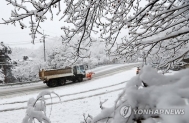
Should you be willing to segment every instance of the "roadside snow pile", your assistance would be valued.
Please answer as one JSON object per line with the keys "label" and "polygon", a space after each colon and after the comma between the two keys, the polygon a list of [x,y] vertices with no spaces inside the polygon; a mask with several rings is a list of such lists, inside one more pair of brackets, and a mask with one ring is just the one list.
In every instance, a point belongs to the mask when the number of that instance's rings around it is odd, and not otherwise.
{"label": "roadside snow pile", "polygon": [[[188,114],[189,116],[189,108],[188,104],[189,94],[188,96],[189,90],[189,69],[183,70],[173,75],[169,75],[167,76],[160,74],[155,70],[149,66],[144,66],[140,73],[129,81],[123,91],[119,96],[119,97],[115,102],[115,106],[111,108],[101,108],[102,110],[100,114],[94,118],[90,117],[84,120],[91,122],[95,122],[118,123],[126,123],[143,122],[148,123],[146,122],[155,123],[159,122],[162,123],[176,123],[180,122],[185,123],[189,122]],[[132,110],[132,114],[131,111],[129,111]],[[127,113],[130,112],[130,114]]]}

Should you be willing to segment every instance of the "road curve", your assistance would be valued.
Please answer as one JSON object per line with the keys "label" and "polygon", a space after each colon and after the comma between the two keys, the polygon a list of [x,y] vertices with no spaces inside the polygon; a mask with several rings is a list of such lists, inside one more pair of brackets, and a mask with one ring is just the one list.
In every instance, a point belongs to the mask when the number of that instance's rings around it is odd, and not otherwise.
{"label": "road curve", "polygon": [[[42,90],[48,90],[53,89],[48,87],[47,88],[46,84],[43,84],[42,80],[41,83],[38,83],[29,85],[22,87],[17,87],[11,88],[1,89],[0,92],[0,97],[11,96],[15,95],[16,94],[30,93],[33,92],[37,91],[40,92]],[[95,79],[97,79],[108,76],[122,72],[126,70],[130,70],[130,69],[139,65],[139,63],[135,63],[137,64],[133,64],[119,67],[110,69],[106,71],[104,71],[97,73],[94,75],[92,80],[89,81],[91,81]],[[67,84],[63,86],[59,86],[55,88],[63,88],[65,86],[73,86],[71,85],[76,83],[67,83]]]}

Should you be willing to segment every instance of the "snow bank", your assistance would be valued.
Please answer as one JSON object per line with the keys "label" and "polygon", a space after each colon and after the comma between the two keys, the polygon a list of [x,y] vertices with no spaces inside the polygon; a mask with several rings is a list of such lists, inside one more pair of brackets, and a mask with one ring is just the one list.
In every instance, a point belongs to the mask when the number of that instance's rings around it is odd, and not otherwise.
{"label": "snow bank", "polygon": [[[148,122],[152,120],[154,121],[152,122],[172,123],[185,122],[189,122],[188,116],[189,114],[189,110],[188,103],[189,95],[188,97],[189,89],[189,69],[183,70],[173,75],[167,75],[167,76],[160,74],[155,70],[149,66],[144,66],[140,73],[136,76],[131,79],[127,84],[125,88],[116,101],[114,108],[114,110],[104,113],[104,108],[101,113],[95,117],[92,121],[94,122],[99,121],[106,119],[105,122],[112,123],[131,123],[135,121],[141,121],[141,119],[146,120],[143,122]],[[151,114],[138,114],[132,113],[129,118],[125,118],[119,114],[120,111],[123,106],[131,106],[133,110],[141,109],[158,110],[160,109],[165,110],[176,110],[174,109],[181,110],[182,108],[183,113],[181,114],[176,114],[168,115],[161,113],[163,114],[155,114],[157,115]]]}

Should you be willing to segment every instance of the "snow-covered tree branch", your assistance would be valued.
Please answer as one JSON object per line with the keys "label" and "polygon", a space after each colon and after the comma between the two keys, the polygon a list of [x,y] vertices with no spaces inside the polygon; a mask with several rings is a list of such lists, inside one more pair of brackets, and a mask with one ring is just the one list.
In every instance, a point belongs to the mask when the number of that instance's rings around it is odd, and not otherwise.
{"label": "snow-covered tree branch", "polygon": [[[116,53],[121,55],[132,56],[133,53],[137,53],[139,50],[143,50],[144,54],[145,54],[145,58],[150,57],[154,57],[154,55],[158,55],[159,58],[162,59],[160,63],[159,61],[160,67],[165,66],[170,66],[176,63],[180,63],[184,56],[189,52],[188,46],[188,38],[189,30],[188,25],[189,1],[177,1],[173,0],[169,1],[160,1],[156,0],[154,1],[149,1],[146,6],[141,8],[134,11],[134,16],[130,16],[130,19],[128,19],[129,25],[128,25],[130,37],[128,38],[124,38],[122,43],[118,45]],[[156,61],[156,59],[153,60]]]}
{"label": "snow-covered tree branch", "polygon": [[52,94],[56,95],[59,99],[61,101],[60,97],[54,92],[47,91],[43,91],[41,92],[40,92],[36,99],[32,98],[29,99],[28,102],[27,106],[26,115],[23,119],[22,123],[35,123],[35,120],[39,121],[41,123],[51,123],[51,122],[46,113],[46,101],[45,96],[50,96],[51,100],[52,100]]}
{"label": "snow-covered tree branch", "polygon": [[90,116],[87,121],[82,123],[169,123],[188,122],[188,115],[189,111],[188,104],[188,94],[187,96],[188,88],[188,78],[189,80],[188,74],[189,70],[183,70],[173,75],[167,75],[167,76],[157,73],[157,71],[149,66],[144,66],[141,72],[136,76],[129,80],[127,84],[123,90],[118,96],[117,100],[115,102],[114,106],[110,108],[103,107],[101,111],[98,115],[94,117]]}
{"label": "snow-covered tree branch", "polygon": [[[10,4],[16,8],[11,14],[11,18],[7,20],[3,19],[2,24],[14,24],[18,22],[22,28],[26,28],[22,21],[27,18],[31,18],[29,23],[31,30],[31,35],[34,43],[36,33],[41,33],[40,28],[40,23],[44,22],[47,18],[48,11],[51,15],[50,19],[53,20],[55,13],[54,10],[59,11],[55,14],[61,16],[60,19],[66,23],[61,28],[64,32],[62,36],[63,43],[71,45],[75,50],[73,56],[85,58],[86,54],[85,53],[92,44],[93,40],[91,35],[99,35],[106,43],[107,52],[123,56],[128,58],[133,56],[135,54],[140,54],[141,51],[145,52],[145,58],[152,55],[157,54],[163,59],[164,59],[160,66],[169,66],[181,61],[184,56],[188,53],[188,41],[189,27],[188,26],[189,0],[183,0],[179,1],[175,0],[143,0],[64,0],[22,0],[21,2],[10,0],[6,0],[8,4]],[[117,40],[120,33],[126,29],[129,29],[129,37],[127,34],[121,43]],[[71,40],[78,35],[77,43],[72,44]],[[112,47],[116,46],[116,50]],[[28,5],[32,7],[27,8]]]}

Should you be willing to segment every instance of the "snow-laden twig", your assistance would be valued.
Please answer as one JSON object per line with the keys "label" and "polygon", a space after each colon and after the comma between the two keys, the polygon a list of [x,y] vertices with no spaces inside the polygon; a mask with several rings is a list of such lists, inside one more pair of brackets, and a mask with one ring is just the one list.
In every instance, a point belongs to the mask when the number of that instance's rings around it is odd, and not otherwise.
{"label": "snow-laden twig", "polygon": [[[52,94],[56,95],[59,99],[61,103],[61,97],[60,99],[59,95],[54,92],[47,91],[43,91],[41,92],[40,92],[36,99],[32,98],[29,99],[27,106],[26,115],[23,119],[22,123],[33,123],[35,119],[42,123],[42,122],[47,123],[51,123],[50,119],[47,117],[46,112],[46,105],[45,96],[50,96],[52,99],[51,94]],[[50,113],[51,115],[51,111],[52,111],[51,109]]]}

